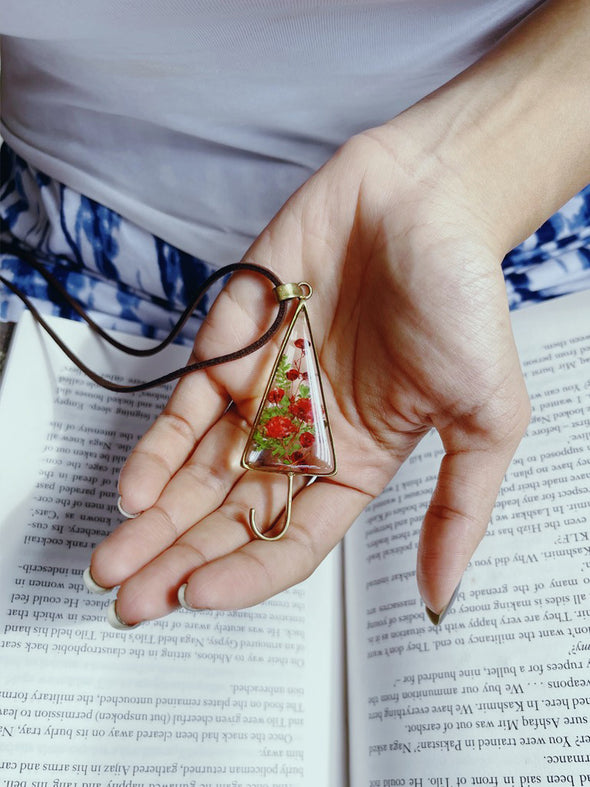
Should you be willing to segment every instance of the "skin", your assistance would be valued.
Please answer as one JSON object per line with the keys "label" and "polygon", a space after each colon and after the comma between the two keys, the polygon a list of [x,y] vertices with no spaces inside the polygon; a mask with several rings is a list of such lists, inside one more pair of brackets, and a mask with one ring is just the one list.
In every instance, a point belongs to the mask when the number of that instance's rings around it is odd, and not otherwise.
{"label": "skin", "polygon": [[[426,432],[437,428],[445,449],[436,487],[423,523],[417,560],[418,589],[426,605],[436,613],[445,608],[485,530],[504,474],[529,421],[529,404],[510,327],[501,263],[505,254],[590,180],[589,110],[579,98],[590,90],[589,42],[590,3],[561,0],[544,4],[480,62],[394,120],[352,138],[286,203],[244,257],[273,269],[284,281],[309,281],[317,291],[309,306],[338,460],[338,474],[296,492],[288,535],[274,544],[252,540],[247,524],[248,509],[254,505],[259,524],[279,518],[285,503],[285,478],[241,470],[239,459],[278,344],[245,359],[182,379],[161,415],[128,458],[119,481],[124,509],[144,513],[124,523],[95,550],[90,567],[95,581],[106,587],[118,585],[117,614],[129,625],[167,614],[178,606],[177,589],[186,582],[185,600],[195,608],[230,609],[255,604],[307,577],[335,545],[368,502],[379,494]],[[274,300],[266,284],[242,274],[220,295],[196,340],[194,355],[200,359],[228,351],[260,334],[271,318]]]}

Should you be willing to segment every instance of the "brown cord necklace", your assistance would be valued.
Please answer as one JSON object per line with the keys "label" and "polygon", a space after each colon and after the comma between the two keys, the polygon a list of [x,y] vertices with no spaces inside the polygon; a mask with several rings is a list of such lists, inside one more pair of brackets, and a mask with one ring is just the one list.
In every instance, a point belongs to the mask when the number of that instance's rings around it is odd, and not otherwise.
{"label": "brown cord necklace", "polygon": [[290,523],[294,475],[317,477],[334,475],[336,471],[335,455],[322,386],[318,360],[305,303],[312,295],[312,287],[306,282],[283,284],[273,271],[254,263],[235,263],[222,267],[209,276],[163,341],[148,349],[137,349],[122,343],[112,337],[92,320],[55,277],[24,248],[18,248],[17,255],[41,275],[103,340],[122,352],[139,357],[148,357],[161,351],[176,338],[211,286],[221,279],[241,271],[262,275],[272,283],[278,303],[278,311],[270,327],[255,341],[238,350],[213,358],[192,363],[155,379],[134,385],[117,384],[91,370],[61,339],[45,320],[27,296],[11,282],[0,275],[0,281],[22,300],[36,320],[74,364],[99,386],[116,393],[131,393],[143,391],[179,379],[185,375],[245,357],[264,346],[279,330],[285,317],[289,300],[296,300],[297,304],[283,339],[242,456],[241,464],[245,469],[279,473],[287,476],[288,486],[285,522],[277,535],[268,536],[256,525],[254,509],[250,509],[249,524],[255,537],[272,542],[283,537]]}

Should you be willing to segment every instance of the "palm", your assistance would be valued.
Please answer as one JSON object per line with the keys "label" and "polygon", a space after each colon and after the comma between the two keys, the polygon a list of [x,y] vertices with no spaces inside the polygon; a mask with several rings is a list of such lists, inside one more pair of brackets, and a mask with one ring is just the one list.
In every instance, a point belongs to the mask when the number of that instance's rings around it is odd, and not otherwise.
{"label": "palm", "polygon": [[[486,245],[470,246],[457,226],[430,199],[426,229],[409,201],[393,203],[386,189],[394,173],[382,167],[387,155],[370,157],[380,174],[369,178],[356,167],[343,167],[337,158],[297,193],[251,249],[249,257],[274,269],[284,281],[309,281],[316,290],[310,309],[338,460],[338,474],[299,491],[293,506],[292,526],[285,538],[275,543],[252,542],[247,526],[247,510],[254,505],[259,521],[271,523],[280,515],[286,499],[282,478],[240,470],[239,458],[269,372],[275,346],[240,361],[182,380],[161,418],[141,442],[121,475],[121,491],[127,509],[146,511],[132,526],[125,524],[96,550],[92,575],[106,586],[124,582],[117,602],[122,618],[130,622],[162,615],[174,608],[177,587],[190,579],[187,597],[192,605],[217,609],[253,604],[307,576],[344,533],[363,507],[384,488],[408,453],[432,426],[440,431],[446,451],[437,490],[424,525],[419,570],[422,591],[433,605],[453,591],[443,580],[461,573],[481,536],[506,466],[521,434],[526,415],[525,396],[508,325],[501,275]],[[196,342],[196,352],[201,358],[229,351],[260,331],[258,320],[264,320],[265,293],[249,278],[236,279],[220,297]]]}

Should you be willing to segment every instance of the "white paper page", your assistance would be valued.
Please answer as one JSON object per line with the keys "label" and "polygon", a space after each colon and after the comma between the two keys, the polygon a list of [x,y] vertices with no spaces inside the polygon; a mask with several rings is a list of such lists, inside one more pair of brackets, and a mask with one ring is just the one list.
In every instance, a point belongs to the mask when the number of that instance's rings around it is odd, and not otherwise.
{"label": "white paper page", "polygon": [[420,524],[433,488],[442,452],[438,436],[429,435],[383,494],[356,524],[345,546],[346,561],[352,741],[352,787],[489,785],[590,784],[590,291],[531,308],[514,315],[515,331],[533,405],[532,422],[508,472],[487,533],[464,576],[458,598],[438,630],[427,621],[415,584],[415,557]]}
{"label": "white paper page", "polygon": [[[331,673],[342,630],[335,605],[339,569],[337,560],[329,560],[309,581],[259,606],[234,613],[180,611],[126,633],[111,629],[104,618],[109,599],[86,592],[81,580],[93,546],[118,523],[116,481],[121,464],[138,437],[163,406],[172,388],[122,396],[100,389],[79,372],[25,314],[14,339],[0,397],[0,439],[3,470],[1,475],[0,638],[0,771],[20,785],[48,784],[279,785],[331,784],[341,787],[334,756],[335,708]],[[55,319],[54,326],[76,352],[97,370],[108,368],[107,353],[82,325]],[[186,363],[187,348],[171,347],[165,354],[166,360],[123,360],[126,378],[149,379]]]}

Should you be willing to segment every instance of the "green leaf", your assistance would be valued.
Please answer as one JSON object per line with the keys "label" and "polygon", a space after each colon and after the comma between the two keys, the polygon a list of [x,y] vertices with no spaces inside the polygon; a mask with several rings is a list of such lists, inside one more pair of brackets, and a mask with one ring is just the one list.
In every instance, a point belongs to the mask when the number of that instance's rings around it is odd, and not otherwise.
{"label": "green leaf", "polygon": [[286,355],[287,354],[283,354],[278,363],[273,380],[273,387],[279,387],[285,389],[289,387],[290,381],[286,379],[286,374],[290,367],[290,364]]}

